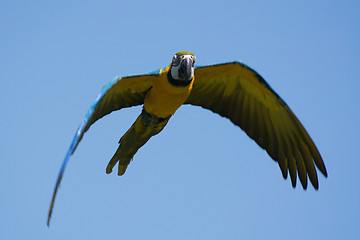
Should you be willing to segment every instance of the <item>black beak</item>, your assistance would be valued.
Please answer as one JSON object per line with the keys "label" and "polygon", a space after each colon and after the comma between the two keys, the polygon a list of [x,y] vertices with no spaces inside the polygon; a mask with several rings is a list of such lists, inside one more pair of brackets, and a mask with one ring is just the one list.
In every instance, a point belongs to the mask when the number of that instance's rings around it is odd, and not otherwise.
{"label": "black beak", "polygon": [[192,76],[192,60],[190,58],[186,58],[181,61],[179,70],[178,71],[178,75],[181,81],[182,80],[187,81],[191,80]]}

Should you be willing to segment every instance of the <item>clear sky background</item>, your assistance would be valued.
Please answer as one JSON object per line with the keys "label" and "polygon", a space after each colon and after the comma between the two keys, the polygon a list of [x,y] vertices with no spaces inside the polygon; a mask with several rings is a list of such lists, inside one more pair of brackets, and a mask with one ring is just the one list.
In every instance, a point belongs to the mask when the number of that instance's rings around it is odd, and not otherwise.
{"label": "clear sky background", "polygon": [[[4,1],[0,2],[0,150],[0,239],[360,239],[360,139],[360,93],[360,25],[360,1],[289,1],[135,1]],[[311,186],[305,191],[299,185],[293,190],[289,179],[283,180],[278,165],[241,130],[226,119],[198,107],[184,106],[179,109],[161,134],[151,139],[136,155],[124,176],[105,174],[106,165],[118,146],[117,142],[141,112],[141,107],[126,109],[114,113],[96,122],[86,134],[68,165],[58,195],[50,228],[45,225],[51,197],[58,172],[76,129],[103,86],[115,76],[142,73],[167,66],[176,51],[189,50],[195,52],[198,64],[202,65],[239,60],[257,70],[288,104],[308,131],[322,154],[329,174],[328,179],[319,174],[320,189],[316,192]]]}

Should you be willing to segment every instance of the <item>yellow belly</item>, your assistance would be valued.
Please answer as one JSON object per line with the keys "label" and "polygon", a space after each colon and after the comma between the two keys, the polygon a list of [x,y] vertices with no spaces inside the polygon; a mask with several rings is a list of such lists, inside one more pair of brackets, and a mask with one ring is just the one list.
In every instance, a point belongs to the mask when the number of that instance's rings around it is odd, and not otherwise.
{"label": "yellow belly", "polygon": [[153,114],[158,117],[163,118],[169,117],[169,116],[174,114],[177,109],[183,104],[188,97],[192,89],[193,81],[186,87],[182,87],[174,86],[169,83],[167,79],[167,74],[169,67],[160,74],[160,78],[155,82],[154,82],[153,86],[149,91],[146,96],[144,102],[144,107],[147,112]]}

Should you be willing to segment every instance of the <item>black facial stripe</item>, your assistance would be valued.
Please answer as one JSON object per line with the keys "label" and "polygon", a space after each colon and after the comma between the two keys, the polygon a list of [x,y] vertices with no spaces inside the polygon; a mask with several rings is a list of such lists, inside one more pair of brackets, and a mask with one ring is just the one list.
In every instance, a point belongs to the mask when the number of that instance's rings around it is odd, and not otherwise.
{"label": "black facial stripe", "polygon": [[174,86],[181,87],[185,87],[189,85],[191,83],[192,79],[187,81],[183,81],[174,79],[171,75],[171,68],[167,75],[167,78],[170,84]]}

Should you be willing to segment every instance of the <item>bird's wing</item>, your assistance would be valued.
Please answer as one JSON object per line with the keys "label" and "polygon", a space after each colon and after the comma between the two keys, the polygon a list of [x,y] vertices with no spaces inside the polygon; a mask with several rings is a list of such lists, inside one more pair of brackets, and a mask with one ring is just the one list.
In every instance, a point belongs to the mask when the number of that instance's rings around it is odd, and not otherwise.
{"label": "bird's wing", "polygon": [[124,77],[116,77],[106,85],[104,87],[94,103],[88,111],[84,119],[78,128],[68,151],[62,165],[57,179],[49,211],[47,224],[49,225],[49,223],[51,216],[57,191],[61,181],[65,168],[70,157],[74,152],[77,146],[81,140],[84,134],[94,122],[113,111],[128,107],[139,105],[144,103],[144,99],[147,92],[152,86],[153,81],[155,81],[159,75],[159,71],[155,71],[148,74]]}
{"label": "bird's wing", "polygon": [[260,75],[250,68],[243,64],[238,62],[231,62],[222,64],[199,67],[195,68],[195,78],[192,91],[185,104],[190,104],[203,107],[231,120],[236,125],[240,127],[279,164],[283,177],[287,179],[287,171],[289,171],[293,187],[296,185],[296,176],[298,174],[304,190],[307,186],[307,174],[315,189],[318,189],[318,181],[314,163],[323,174],[327,176],[326,168],[317,148],[305,129],[297,118],[287,105],[266,82]]}

